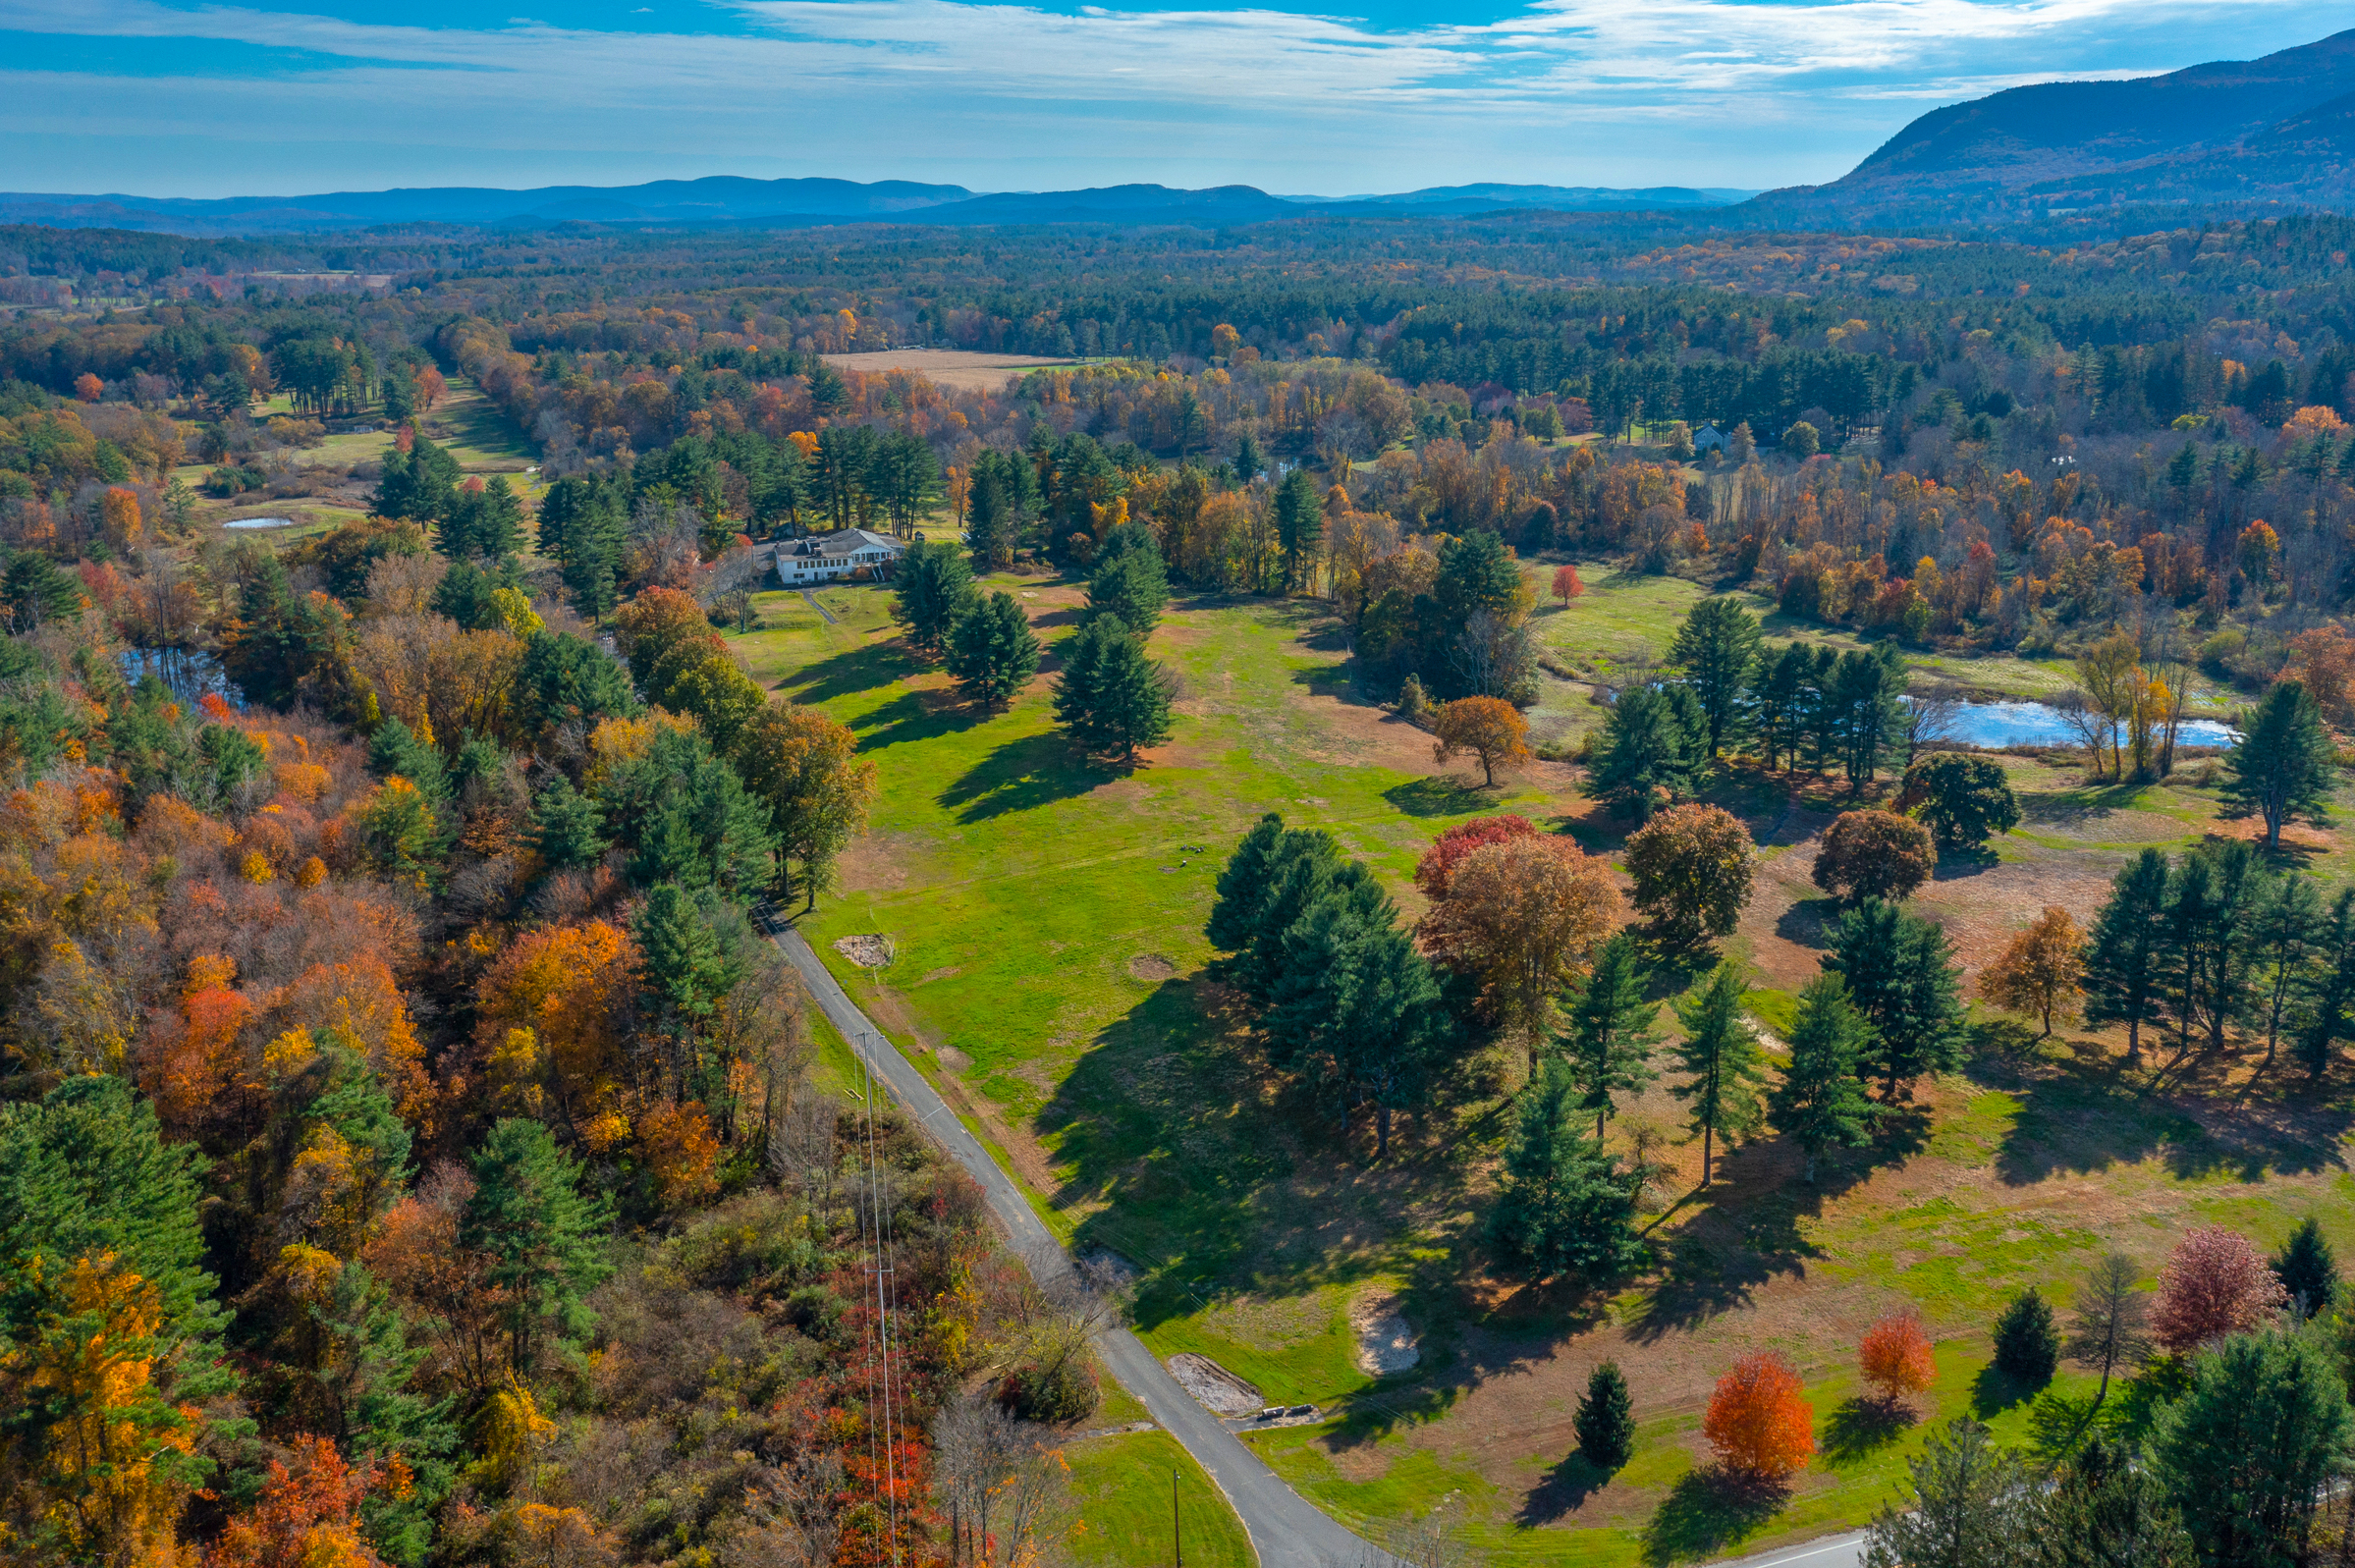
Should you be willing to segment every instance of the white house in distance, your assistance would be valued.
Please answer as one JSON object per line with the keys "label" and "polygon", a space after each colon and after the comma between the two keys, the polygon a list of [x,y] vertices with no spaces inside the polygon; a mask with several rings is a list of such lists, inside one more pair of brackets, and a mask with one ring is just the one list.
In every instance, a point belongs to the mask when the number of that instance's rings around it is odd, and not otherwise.
{"label": "white house in distance", "polygon": [[907,547],[907,542],[868,530],[853,528],[798,540],[783,540],[773,543],[773,564],[780,586],[790,589],[847,577],[864,568],[877,577],[886,577]]}

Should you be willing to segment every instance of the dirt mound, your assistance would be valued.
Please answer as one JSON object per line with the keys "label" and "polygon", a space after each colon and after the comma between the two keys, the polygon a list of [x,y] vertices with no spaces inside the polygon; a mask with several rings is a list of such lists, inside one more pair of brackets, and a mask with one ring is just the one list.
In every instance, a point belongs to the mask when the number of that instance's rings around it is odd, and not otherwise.
{"label": "dirt mound", "polygon": [[1267,1403],[1260,1390],[1206,1357],[1193,1353],[1180,1353],[1168,1358],[1167,1367],[1178,1383],[1213,1413],[1225,1417],[1255,1415]]}
{"label": "dirt mound", "polygon": [[1403,1316],[1395,1297],[1368,1296],[1353,1303],[1349,1317],[1358,1341],[1357,1361],[1362,1370],[1379,1376],[1404,1371],[1418,1364],[1420,1357],[1417,1336]]}
{"label": "dirt mound", "polygon": [[889,964],[894,956],[894,945],[889,937],[881,934],[860,934],[838,938],[833,945],[837,950],[853,963],[863,968],[877,968]]}
{"label": "dirt mound", "polygon": [[1150,983],[1172,979],[1177,973],[1176,965],[1168,957],[1157,954],[1136,954],[1127,961],[1127,969],[1133,978]]}

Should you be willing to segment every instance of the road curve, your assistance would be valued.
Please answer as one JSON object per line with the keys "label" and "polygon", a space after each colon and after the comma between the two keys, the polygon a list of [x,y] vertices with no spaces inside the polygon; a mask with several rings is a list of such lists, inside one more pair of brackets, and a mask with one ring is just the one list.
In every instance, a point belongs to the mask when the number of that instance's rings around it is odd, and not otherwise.
{"label": "road curve", "polygon": [[1842,1536],[1820,1539],[1719,1565],[1715,1568],[1862,1568],[1868,1536],[1865,1532],[1854,1532]]}
{"label": "road curve", "polygon": [[[1099,1355],[1120,1383],[1142,1402],[1153,1419],[1180,1442],[1227,1494],[1265,1568],[1391,1568],[1395,1560],[1354,1535],[1292,1490],[1198,1402],[1180,1388],[1155,1356],[1127,1328],[1116,1325],[1098,1336]],[[1041,1280],[1069,1276],[1074,1271],[1071,1259],[1032,1210],[1018,1187],[953,1111],[938,1092],[850,1000],[798,931],[768,911],[762,919],[821,1009],[892,1095],[979,1184],[1013,1247]],[[1848,1568],[1829,1559],[1803,1568]]]}

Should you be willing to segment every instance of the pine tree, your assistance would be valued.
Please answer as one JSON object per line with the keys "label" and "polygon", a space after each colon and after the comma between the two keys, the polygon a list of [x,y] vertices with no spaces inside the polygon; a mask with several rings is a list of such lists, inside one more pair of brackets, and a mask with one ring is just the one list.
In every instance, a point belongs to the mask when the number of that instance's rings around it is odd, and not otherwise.
{"label": "pine tree", "polygon": [[1812,676],[1813,658],[1805,645],[1794,640],[1769,663],[1762,654],[1755,692],[1757,728],[1767,769],[1774,770],[1780,757],[1795,765],[1799,738],[1804,723],[1804,695]]}
{"label": "pine tree", "polygon": [[2292,1301],[2298,1304],[2305,1317],[2313,1318],[2336,1302],[2340,1277],[2333,1253],[2316,1218],[2309,1216],[2294,1229],[2279,1252],[2271,1261],[2273,1270]]}
{"label": "pine tree", "polygon": [[2355,1431],[2344,1382],[2328,1349],[2313,1335],[2262,1330],[2228,1336],[2191,1361],[2189,1389],[2158,1414],[2151,1460],[2203,1561],[2231,1566],[2306,1561],[2312,1518],[2342,1472]]}
{"label": "pine tree", "polygon": [[1684,688],[1633,687],[1619,694],[1606,716],[1602,755],[1593,768],[1590,792],[1642,820],[1672,799],[1690,792],[1707,756],[1706,722],[1700,715],[1698,701]]}
{"label": "pine tree", "polygon": [[966,541],[975,573],[1006,569],[1013,564],[1014,522],[1012,506],[995,468],[984,469],[977,465],[968,497]]}
{"label": "pine tree", "polygon": [[1930,1436],[1921,1455],[1908,1461],[1913,1493],[1910,1506],[1892,1502],[1874,1518],[1861,1561],[1868,1568],[1987,1568],[2020,1562],[2033,1536],[2027,1512],[2034,1493],[2019,1458],[1994,1443],[1986,1427],[1964,1416]]}
{"label": "pine tree", "polygon": [[611,1271],[600,1236],[606,1217],[602,1204],[580,1195],[577,1166],[558,1149],[549,1130],[537,1121],[510,1117],[497,1122],[471,1164],[477,1184],[461,1217],[459,1243],[488,1259],[487,1278],[506,1294],[502,1315],[507,1326],[510,1366],[520,1375],[531,1370],[543,1340],[552,1333],[560,1339],[585,1333],[595,1320],[584,1299]]}
{"label": "pine tree", "polygon": [[1216,900],[1206,922],[1205,935],[1213,950],[1237,954],[1247,947],[1261,906],[1272,888],[1272,878],[1280,868],[1277,849],[1286,832],[1281,815],[1272,812],[1264,814],[1237,844],[1216,882]]}
{"label": "pine tree", "polygon": [[1703,1188],[1709,1186],[1715,1143],[1722,1136],[1729,1143],[1757,1127],[1761,1114],[1758,1087],[1764,1072],[1757,1039],[1741,1015],[1742,983],[1732,963],[1724,963],[1676,1006],[1685,1039],[1672,1048],[1689,1079],[1670,1091],[1691,1104],[1689,1127],[1704,1140]]}
{"label": "pine tree", "polygon": [[2254,1017],[2264,1025],[2267,1050],[2260,1071],[2271,1069],[2289,1009],[2306,986],[2326,925],[2326,914],[2317,882],[2302,873],[2262,878],[2247,923],[2247,956],[2256,986]]}
{"label": "pine tree", "polygon": [[1157,623],[1169,598],[1167,571],[1158,546],[1144,528],[1131,523],[1114,533],[1099,556],[1088,585],[1088,611],[1091,618],[1112,617],[1123,622],[1127,629],[1140,634],[1149,633]]}
{"label": "pine tree", "polygon": [[2266,825],[2265,849],[2277,849],[2283,824],[2300,815],[2319,825],[2327,821],[2327,807],[2335,780],[2333,749],[2314,697],[2297,678],[2277,680],[2256,707],[2237,716],[2243,739],[2224,756],[2225,777],[2219,792],[2231,816],[2261,815]]}
{"label": "pine tree", "polygon": [[1769,1118],[1774,1128],[1799,1145],[1806,1158],[1806,1180],[1813,1183],[1818,1156],[1830,1147],[1862,1147],[1869,1141],[1875,1110],[1854,1074],[1859,1054],[1870,1031],[1850,1001],[1846,986],[1837,976],[1820,975],[1801,992],[1784,1073],[1769,1095]]}
{"label": "pine tree", "polygon": [[1584,1131],[1574,1083],[1561,1058],[1547,1058],[1537,1083],[1525,1090],[1501,1175],[1499,1193],[1489,1217],[1488,1236],[1501,1255],[1538,1280],[1575,1274],[1590,1282],[1602,1281],[1633,1263],[1642,1253],[1633,1222],[1635,1184]]}
{"label": "pine tree", "polygon": [[2050,1381],[2057,1368],[2061,1339],[2052,1309],[2033,1285],[2015,1296],[1997,1319],[1992,1335],[1997,1368],[2022,1385],[2039,1388]]}
{"label": "pine tree", "polygon": [[2166,901],[2168,872],[2165,856],[2158,849],[2146,848],[2113,879],[2111,895],[2098,914],[2086,945],[2085,1012],[2088,1023],[2125,1022],[2129,1029],[2128,1063],[2139,1060],[2141,1025],[2162,1017],[2161,958],[2165,940],[2163,913]]}
{"label": "pine tree", "polygon": [[2333,900],[2316,939],[2318,961],[2308,975],[2299,1000],[2300,1028],[2296,1050],[2313,1082],[2319,1082],[2328,1068],[2335,1043],[2355,1036],[2355,889],[2342,889]]}
{"label": "pine tree", "polygon": [[1670,661],[1683,669],[1684,680],[1698,698],[1706,723],[1708,756],[1714,758],[1748,732],[1754,718],[1751,696],[1760,658],[1759,622],[1730,595],[1703,600],[1692,608],[1678,631],[1669,653]]}
{"label": "pine tree", "polygon": [[1278,544],[1284,564],[1284,589],[1288,594],[1309,585],[1323,545],[1323,520],[1319,492],[1312,476],[1304,466],[1295,466],[1276,489],[1273,501]]}
{"label": "pine tree", "polygon": [[893,575],[897,594],[892,611],[895,621],[907,627],[910,642],[919,649],[940,649],[954,622],[976,595],[971,566],[965,554],[949,540],[933,540],[915,543],[904,555]]}
{"label": "pine tree", "polygon": [[1922,1075],[1954,1070],[1961,1062],[1965,1042],[1958,967],[1953,963],[1951,944],[1938,926],[1877,898],[1867,898],[1841,918],[1831,934],[1831,949],[1820,961],[1825,970],[1845,980],[1851,1000],[1874,1032],[1860,1057],[1859,1070],[1883,1076],[1887,1098],[1894,1099],[1902,1087]]}
{"label": "pine tree", "polygon": [[604,854],[608,843],[602,833],[602,814],[594,798],[579,793],[560,772],[533,801],[530,829],[532,846],[552,868],[575,869],[595,864]]}
{"label": "pine tree", "polygon": [[1019,603],[1012,594],[997,590],[984,599],[975,596],[956,618],[949,632],[947,667],[968,699],[979,702],[986,711],[995,711],[1020,692],[1038,669],[1040,647]]}
{"label": "pine tree", "polygon": [[739,965],[725,951],[704,911],[693,897],[674,883],[664,883],[648,891],[631,931],[641,953],[639,982],[675,1021],[690,1030],[711,1018],[736,982]]}
{"label": "pine tree", "polygon": [[1054,686],[1053,711],[1083,752],[1116,754],[1133,763],[1136,751],[1167,739],[1172,724],[1169,683],[1160,668],[1144,654],[1143,641],[1117,617],[1108,616],[1089,622],[1063,644],[1064,668]]}
{"label": "pine tree", "polygon": [[1596,1140],[1601,1141],[1617,1093],[1638,1091],[1656,1077],[1649,1058],[1659,1037],[1653,1029],[1659,1006],[1644,998],[1645,978],[1634,937],[1621,930],[1595,951],[1589,972],[1572,983],[1562,1000],[1563,1029],[1556,1036],[1580,1094],[1579,1108],[1596,1113]]}
{"label": "pine tree", "polygon": [[1581,1456],[1596,1470],[1608,1475],[1622,1469],[1632,1456],[1635,1429],[1629,1388],[1616,1362],[1606,1360],[1594,1369],[1574,1414],[1573,1425]]}
{"label": "pine tree", "polygon": [[2096,1438],[2079,1450],[2058,1482],[2043,1495],[2033,1515],[2036,1568],[2194,1568],[2200,1559],[2158,1476],[2131,1449]]}
{"label": "pine tree", "polygon": [[1344,859],[1333,835],[1323,830],[1288,830],[1279,841],[1267,891],[1256,911],[1247,944],[1234,968],[1236,983],[1246,994],[1266,1002],[1274,1000],[1287,968],[1284,939],[1297,920],[1337,883],[1346,886],[1372,883],[1372,876],[1362,864]]}

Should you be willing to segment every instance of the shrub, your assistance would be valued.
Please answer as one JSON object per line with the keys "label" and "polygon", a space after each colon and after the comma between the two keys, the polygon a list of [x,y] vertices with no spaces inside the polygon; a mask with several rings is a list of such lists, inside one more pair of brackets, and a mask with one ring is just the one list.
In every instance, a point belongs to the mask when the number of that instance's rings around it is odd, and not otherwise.
{"label": "shrub", "polygon": [[1902,899],[1935,871],[1936,853],[1930,831],[1921,824],[1889,812],[1869,809],[1843,812],[1827,832],[1812,874],[1816,885],[1841,897]]}
{"label": "shrub", "polygon": [[1099,1401],[1099,1389],[1093,1370],[1075,1354],[1046,1367],[1033,1363],[1017,1367],[1007,1379],[1000,1391],[1000,1400],[1010,1413],[1022,1420],[1056,1425],[1081,1420],[1093,1413]]}

